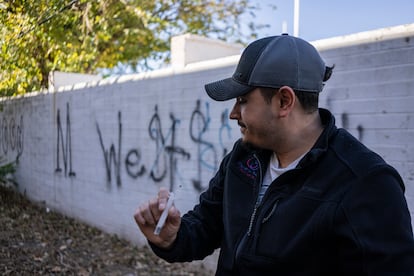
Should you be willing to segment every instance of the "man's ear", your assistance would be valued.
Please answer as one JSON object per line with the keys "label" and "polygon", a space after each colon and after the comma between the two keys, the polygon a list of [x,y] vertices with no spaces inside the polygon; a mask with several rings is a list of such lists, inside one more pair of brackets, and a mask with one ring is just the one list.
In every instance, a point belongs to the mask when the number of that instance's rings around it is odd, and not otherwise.
{"label": "man's ear", "polygon": [[290,87],[288,86],[284,86],[279,89],[279,95],[278,99],[279,101],[281,114],[285,115],[290,112],[293,108],[295,104],[296,98],[294,90]]}

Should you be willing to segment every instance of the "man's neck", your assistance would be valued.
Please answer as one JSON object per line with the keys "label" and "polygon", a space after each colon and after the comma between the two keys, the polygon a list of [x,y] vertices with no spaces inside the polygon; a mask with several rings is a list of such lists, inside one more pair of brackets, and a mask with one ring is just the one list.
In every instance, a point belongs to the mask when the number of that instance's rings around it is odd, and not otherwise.
{"label": "man's neck", "polygon": [[314,145],[323,131],[323,126],[320,118],[318,113],[313,116],[312,120],[309,120],[301,125],[302,126],[292,133],[289,139],[290,143],[285,145],[284,149],[275,152],[278,158],[279,163],[279,167],[283,168],[286,167],[301,156],[307,153]]}

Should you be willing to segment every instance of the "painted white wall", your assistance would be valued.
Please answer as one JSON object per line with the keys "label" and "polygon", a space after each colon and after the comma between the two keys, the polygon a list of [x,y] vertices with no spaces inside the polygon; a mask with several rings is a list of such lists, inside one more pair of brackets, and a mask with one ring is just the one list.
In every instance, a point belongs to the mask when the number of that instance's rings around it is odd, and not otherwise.
{"label": "painted white wall", "polygon": [[86,74],[76,73],[64,72],[54,71],[49,74],[49,90],[52,91],[57,90],[60,88],[58,87],[68,86],[83,82],[87,82],[98,81],[102,79],[102,77],[98,75]]}
{"label": "painted white wall", "polygon": [[[223,155],[230,150],[234,141],[240,137],[238,126],[227,118],[233,102],[212,102],[205,93],[203,86],[207,82],[231,76],[238,60],[238,56],[225,58],[137,75],[123,76],[119,78],[61,88],[55,92],[31,94],[11,99],[3,99],[0,103],[0,165],[19,159],[16,176],[20,191],[33,200],[45,202],[48,207],[90,224],[110,233],[114,233],[142,246],[147,242],[139,232],[133,219],[133,214],[138,204],[154,196],[161,185],[176,191],[176,205],[184,212],[192,207],[197,201],[200,191],[206,188]],[[321,95],[321,106],[330,108],[336,116],[338,125],[346,128],[369,147],[375,150],[399,170],[406,183],[406,195],[412,215],[414,210],[414,99],[414,36],[411,32],[414,26],[410,25],[398,36],[386,29],[380,36],[362,44],[358,39],[343,45],[329,41],[315,41],[328,65],[337,64],[334,73]],[[210,258],[206,265],[214,269],[215,257]],[[347,41],[342,36],[339,41]]]}
{"label": "painted white wall", "polygon": [[234,55],[240,55],[244,45],[238,44],[231,44],[221,41],[191,34],[185,34],[171,38],[171,65],[174,67],[183,67],[189,64],[203,61],[221,58]]}

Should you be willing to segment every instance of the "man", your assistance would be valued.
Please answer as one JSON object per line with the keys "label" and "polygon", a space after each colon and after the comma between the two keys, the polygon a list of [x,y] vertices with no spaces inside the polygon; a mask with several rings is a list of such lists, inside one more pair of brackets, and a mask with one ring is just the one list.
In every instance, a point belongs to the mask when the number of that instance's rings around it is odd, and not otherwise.
{"label": "man", "polygon": [[243,138],[236,142],[232,150],[223,160],[218,172],[210,182],[208,189],[201,194],[199,204],[181,218],[178,210],[173,205],[168,211],[168,218],[159,235],[153,235],[155,226],[165,207],[169,192],[162,188],[157,197],[140,206],[135,213],[135,220],[156,254],[169,262],[190,261],[204,258],[220,247],[220,252],[216,275],[414,275],[414,243],[410,216],[404,196],[404,184],[399,174],[378,155],[367,148],[343,129],[338,129],[331,113],[325,109],[318,108],[318,96],[332,72],[333,67],[327,67],[314,47],[304,40],[286,35],[258,39],[246,48],[232,77],[205,85],[206,91],[212,99],[220,101],[236,99],[230,118],[237,121]]}

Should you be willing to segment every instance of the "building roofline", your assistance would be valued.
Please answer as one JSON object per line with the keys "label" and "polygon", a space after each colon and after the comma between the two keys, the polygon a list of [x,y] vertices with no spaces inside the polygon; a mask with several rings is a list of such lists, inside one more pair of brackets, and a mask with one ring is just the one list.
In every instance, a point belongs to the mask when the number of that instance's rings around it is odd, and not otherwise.
{"label": "building roofline", "polygon": [[374,42],[378,41],[382,41],[404,37],[414,36],[414,23],[410,24],[407,24],[389,27],[368,31],[361,32],[347,35],[340,36],[324,39],[313,41],[310,43],[313,45],[320,51],[337,48],[339,48]]}

